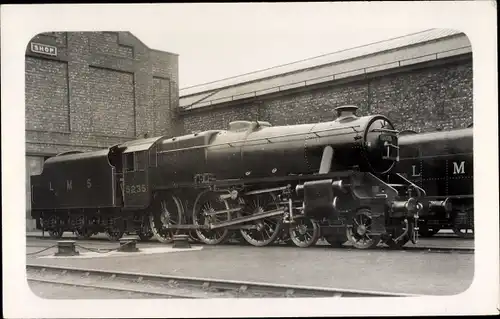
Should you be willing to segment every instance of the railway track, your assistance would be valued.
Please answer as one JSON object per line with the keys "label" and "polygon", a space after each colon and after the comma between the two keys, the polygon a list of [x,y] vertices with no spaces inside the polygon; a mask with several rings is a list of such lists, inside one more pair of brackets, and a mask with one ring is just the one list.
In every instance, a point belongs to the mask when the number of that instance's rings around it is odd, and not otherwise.
{"label": "railway track", "polygon": [[95,269],[86,269],[46,265],[27,264],[28,282],[37,282],[81,287],[138,293],[163,298],[188,298],[192,299],[221,298],[290,298],[313,297],[331,297],[335,298],[350,297],[417,297],[420,295],[412,294],[393,293],[374,291],[370,291],[287,285],[253,282],[221,280],[215,279],[146,274],[115,271],[107,271]]}
{"label": "railway track", "polygon": [[[468,247],[450,247],[428,246],[414,247],[416,246],[406,246],[399,250],[395,250],[385,246],[379,246],[374,250],[381,251],[394,251],[417,252],[442,253],[450,253],[454,252],[461,253],[474,253],[474,248]],[[65,240],[73,240],[78,243],[88,243],[92,245],[104,246],[117,245],[119,244],[116,242],[111,242],[105,239],[97,238],[86,239],[79,240],[75,238],[68,238]],[[39,248],[49,247],[47,245],[37,244],[36,241],[39,240],[42,242],[52,242],[57,243],[58,240],[40,237],[28,237],[26,247]],[[309,249],[327,248],[344,250],[349,249],[353,248],[347,245],[342,247],[330,247],[328,243],[319,243],[308,248]],[[138,241],[136,245],[144,245],[147,247],[156,247],[164,244],[151,240],[149,241]],[[253,247],[247,244],[233,241],[225,243],[224,245],[233,246]],[[297,248],[296,246],[279,243],[275,243],[268,246],[270,247]],[[192,244],[206,246],[204,243],[190,243]]]}

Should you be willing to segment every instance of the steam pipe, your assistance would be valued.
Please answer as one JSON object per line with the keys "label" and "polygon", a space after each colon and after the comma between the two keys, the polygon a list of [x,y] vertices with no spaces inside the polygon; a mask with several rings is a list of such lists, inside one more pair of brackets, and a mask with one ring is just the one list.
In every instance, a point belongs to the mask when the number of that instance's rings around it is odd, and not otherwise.
{"label": "steam pipe", "polygon": [[408,227],[409,229],[409,224],[407,219],[405,217],[404,221],[405,225],[405,229],[403,233],[398,237],[395,240],[394,238],[394,242],[396,242],[396,243],[400,241],[406,234],[407,236],[407,234],[409,230]]}

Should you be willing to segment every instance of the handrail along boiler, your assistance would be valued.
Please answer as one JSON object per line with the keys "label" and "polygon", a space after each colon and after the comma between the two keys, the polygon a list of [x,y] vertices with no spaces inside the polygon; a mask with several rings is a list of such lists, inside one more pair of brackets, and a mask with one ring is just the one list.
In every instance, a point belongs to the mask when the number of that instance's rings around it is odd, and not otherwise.
{"label": "handrail along boiler", "polygon": [[[418,213],[421,208],[417,198],[426,194],[423,190],[399,174],[394,175],[389,185],[380,176],[390,174],[399,157],[398,133],[388,118],[382,115],[356,116],[357,107],[348,105],[336,108],[338,116],[334,121],[284,126],[273,126],[267,121],[233,121],[227,130],[212,130],[175,137],[164,136],[137,140],[113,146],[107,150],[95,152],[94,160],[101,158],[100,171],[94,171],[91,166],[78,172],[66,170],[64,178],[105,179],[96,187],[109,188],[105,200],[87,203],[82,199],[63,207],[53,196],[37,207],[39,199],[33,201],[34,215],[46,214],[62,221],[60,213],[71,214],[85,212],[85,220],[93,220],[93,225],[84,222],[84,228],[103,227],[110,233],[112,229],[119,234],[131,227],[142,233],[151,232],[159,241],[170,242],[174,233],[188,232],[206,244],[220,244],[235,234],[254,246],[265,246],[284,236],[300,247],[312,246],[321,236],[335,246],[348,240],[359,249],[374,247],[381,241],[389,245],[409,239],[416,241]],[[32,177],[35,197],[45,191],[48,180],[64,188],[65,184],[44,173]],[[75,156],[81,159],[81,166],[93,156],[83,154],[66,156],[75,163]],[[90,188],[82,187],[80,194],[83,199]],[[106,223],[99,222],[104,215],[110,217]]]}

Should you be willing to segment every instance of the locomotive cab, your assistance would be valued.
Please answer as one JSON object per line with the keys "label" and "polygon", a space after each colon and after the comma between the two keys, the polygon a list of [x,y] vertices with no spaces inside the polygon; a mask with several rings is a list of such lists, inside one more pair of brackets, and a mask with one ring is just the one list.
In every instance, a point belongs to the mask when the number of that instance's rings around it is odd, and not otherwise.
{"label": "locomotive cab", "polygon": [[123,207],[126,209],[137,209],[149,206],[151,198],[151,193],[149,175],[149,169],[157,166],[157,161],[155,147],[156,143],[163,137],[148,138],[130,141],[116,146],[113,150],[115,155],[114,160],[121,164],[120,182],[123,199]]}

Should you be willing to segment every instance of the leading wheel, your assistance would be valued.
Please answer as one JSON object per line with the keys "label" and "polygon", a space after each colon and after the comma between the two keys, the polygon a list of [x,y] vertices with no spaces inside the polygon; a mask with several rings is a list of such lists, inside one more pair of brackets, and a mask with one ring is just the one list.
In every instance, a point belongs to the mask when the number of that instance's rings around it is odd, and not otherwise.
{"label": "leading wheel", "polygon": [[[231,216],[230,212],[223,212],[229,210],[229,205],[227,201],[220,198],[219,194],[211,191],[204,191],[198,195],[198,197],[194,205],[193,212],[193,221],[195,225],[211,226],[211,225],[230,220]],[[222,227],[217,229],[196,229],[196,235],[198,236],[199,240],[208,245],[216,245],[224,242],[230,237],[230,232]]]}
{"label": "leading wheel", "polygon": [[[260,247],[268,245],[274,242],[278,238],[281,233],[283,224],[282,215],[270,217],[247,223],[256,227],[252,229],[241,229],[240,232],[245,241],[254,246]],[[248,199],[248,203],[245,206],[244,212],[239,216],[248,216],[278,209],[279,205],[276,202],[276,197],[271,193],[265,193],[263,194],[255,195]]]}
{"label": "leading wheel", "polygon": [[181,224],[183,213],[183,207],[180,200],[174,194],[160,193],[156,193],[153,207],[154,211],[149,214],[149,225],[154,238],[161,243],[169,243],[173,242],[173,236],[178,233],[178,230],[173,230],[167,227],[174,225]]}
{"label": "leading wheel", "polygon": [[381,235],[375,235],[371,234],[372,222],[371,213],[369,209],[363,208],[358,211],[352,220],[353,224],[352,227],[348,227],[346,234],[348,239],[352,244],[355,248],[362,249],[369,249],[373,248],[377,246],[381,239]]}
{"label": "leading wheel", "polygon": [[290,238],[294,244],[298,247],[304,248],[309,247],[315,245],[320,237],[320,228],[318,223],[308,218],[297,218],[294,223],[290,225],[289,234]]}

